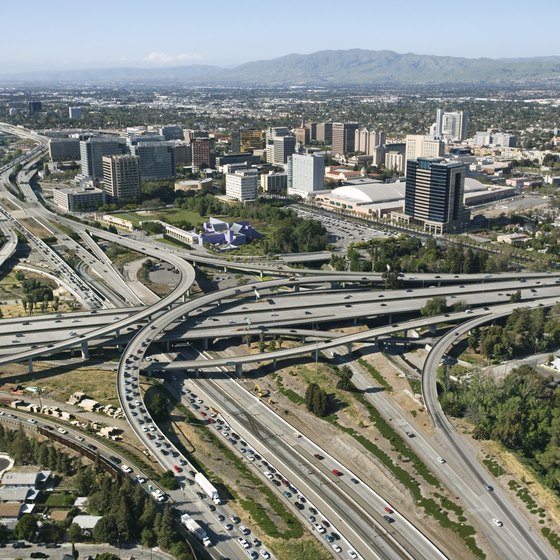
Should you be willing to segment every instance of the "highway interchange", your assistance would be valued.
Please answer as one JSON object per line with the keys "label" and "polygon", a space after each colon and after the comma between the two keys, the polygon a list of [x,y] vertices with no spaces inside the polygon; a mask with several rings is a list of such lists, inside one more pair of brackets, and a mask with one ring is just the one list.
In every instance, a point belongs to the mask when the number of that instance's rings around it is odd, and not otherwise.
{"label": "highway interchange", "polygon": [[[297,276],[282,262],[238,264],[178,249],[169,249],[149,240],[113,234],[55,215],[42,205],[26,181],[24,204],[3,188],[2,197],[47,227],[57,221],[74,230],[85,245],[78,244],[63,233],[54,232],[62,244],[71,244],[79,259],[99,275],[110,289],[94,289],[5,208],[0,226],[9,239],[0,253],[3,262],[15,252],[15,228],[45,257],[58,281],[78,299],[87,311],[17,320],[4,320],[0,326],[0,363],[29,362],[71,348],[80,348],[87,358],[89,345],[125,344],[117,374],[117,389],[125,417],[146,448],[164,469],[175,469],[180,459],[184,495],[172,497],[179,507],[203,520],[217,542],[208,552],[214,557],[239,557],[242,545],[215,515],[233,515],[227,507],[219,506],[220,513],[208,510],[208,501],[199,500],[185,473],[193,469],[188,460],[157,427],[143,405],[138,385],[140,373],[176,371],[176,382],[168,381],[189,407],[193,404],[188,394],[196,393],[207,406],[220,410],[221,430],[237,433],[251,453],[267,461],[250,462],[264,480],[271,464],[306,499],[305,512],[295,508],[296,496],[290,496],[291,507],[316,534],[314,523],[309,521],[309,506],[319,511],[318,518],[334,520],[341,537],[341,557],[347,558],[354,549],[361,558],[437,558],[446,556],[407,520],[407,514],[394,512],[395,522],[389,532],[382,516],[387,502],[361,481],[359,493],[349,482],[353,471],[294,429],[235,381],[245,364],[322,352],[336,360],[354,343],[367,341],[373,343],[393,334],[443,322],[459,324],[442,337],[428,356],[423,375],[424,397],[438,436],[431,441],[419,436],[407,442],[469,508],[498,558],[552,558],[554,554],[539,534],[527,529],[522,514],[494,482],[494,492],[484,491],[484,482],[490,479],[463,438],[453,430],[441,412],[435,393],[434,374],[442,356],[456,340],[474,326],[492,321],[519,306],[555,304],[560,293],[559,276],[547,274],[507,275],[420,275],[403,277],[404,289],[384,292],[370,289],[384,287],[381,275],[297,270]],[[143,299],[119,274],[95,243],[100,240],[116,243],[150,257],[170,263],[181,275],[175,290],[155,304],[141,307]],[[194,349],[181,350],[186,359],[164,352],[157,364],[143,359],[155,348],[182,341],[240,337],[264,332],[302,339],[301,346],[260,355],[214,359]],[[185,300],[195,280],[195,267],[200,263],[260,275],[275,276],[274,280],[258,281]],[[428,299],[436,295],[462,300],[468,309],[428,320],[413,318]],[[319,329],[337,323],[376,318],[386,318],[386,325],[345,336]],[[367,393],[381,412],[391,416],[405,433],[409,423],[384,394]],[[356,372],[354,379],[361,389],[371,388],[371,382]],[[510,294],[519,289],[523,295],[520,304],[508,304]],[[177,373],[195,370],[209,372],[199,378]],[[342,480],[331,473],[334,467],[348,474]],[[504,521],[504,527],[496,528],[490,521],[496,517]],[[447,464],[434,464],[434,457],[446,456]],[[10,167],[3,169],[2,186],[7,179]],[[40,153],[39,149],[28,157],[31,162]],[[319,463],[314,457],[317,453],[326,458]],[[320,541],[332,548],[332,544],[319,535]]]}

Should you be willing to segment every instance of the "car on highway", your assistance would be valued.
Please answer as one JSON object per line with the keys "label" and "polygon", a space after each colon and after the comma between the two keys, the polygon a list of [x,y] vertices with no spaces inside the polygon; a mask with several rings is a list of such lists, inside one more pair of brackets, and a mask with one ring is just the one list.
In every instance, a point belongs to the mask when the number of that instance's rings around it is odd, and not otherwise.
{"label": "car on highway", "polygon": [[240,518],[238,516],[231,514],[230,513],[229,518],[234,524],[236,524],[240,522]]}
{"label": "car on highway", "polygon": [[486,491],[493,491],[493,487],[491,485],[487,484],[485,484],[484,487]]}
{"label": "car on highway", "polygon": [[500,520],[496,518],[493,518],[492,521],[497,527],[501,527],[503,526],[503,522]]}
{"label": "car on highway", "polygon": [[446,462],[446,460],[441,457],[438,457],[437,460],[440,464],[445,464]]}
{"label": "car on highway", "polygon": [[326,529],[324,527],[317,523],[316,522],[314,526],[317,531],[322,534],[326,532]]}
{"label": "car on highway", "polygon": [[393,523],[394,521],[394,519],[388,515],[383,515],[383,518],[389,523]]}
{"label": "car on highway", "polygon": [[359,480],[355,478],[352,478],[350,479],[353,484],[359,484]]}
{"label": "car on highway", "polygon": [[260,555],[264,558],[266,559],[270,559],[271,557],[270,553],[264,549],[260,551]]}
{"label": "car on highway", "polygon": [[229,531],[233,530],[233,525],[229,523],[225,522],[222,524],[225,530]]}
{"label": "car on highway", "polygon": [[145,477],[138,475],[137,477],[136,475],[136,480],[139,484],[143,484],[148,481],[147,480]]}
{"label": "car on highway", "polygon": [[64,435],[68,434],[68,431],[65,429],[61,427],[60,427],[56,429],[58,430],[57,431],[62,434]]}
{"label": "car on highway", "polygon": [[242,547],[246,549],[247,549],[250,547],[250,543],[245,539],[243,537],[239,537],[238,540]]}
{"label": "car on highway", "polygon": [[288,498],[291,498],[292,496],[292,494],[288,491],[287,490],[282,493]]}
{"label": "car on highway", "polygon": [[333,544],[332,547],[335,552],[339,553],[343,552],[342,551],[341,547],[337,544]]}
{"label": "car on highway", "polygon": [[405,433],[407,437],[411,438],[415,437],[415,434],[409,431],[406,431]]}
{"label": "car on highway", "polygon": [[126,473],[128,474],[132,473],[132,469],[128,466],[124,464],[122,465],[121,466],[121,470]]}
{"label": "car on highway", "polygon": [[37,424],[37,420],[33,418],[29,418],[27,421],[32,424]]}
{"label": "car on highway", "polygon": [[391,507],[387,506],[384,509],[384,511],[390,514],[394,513],[394,511]]}
{"label": "car on highway", "polygon": [[180,473],[182,472],[182,468],[177,465],[174,465],[173,468],[174,469],[176,473]]}
{"label": "car on highway", "polygon": [[357,553],[354,550],[350,549],[347,552],[348,556],[352,559],[357,559],[358,557]]}
{"label": "car on highway", "polygon": [[332,469],[332,474],[338,477],[342,476],[343,474],[342,472],[336,469]]}

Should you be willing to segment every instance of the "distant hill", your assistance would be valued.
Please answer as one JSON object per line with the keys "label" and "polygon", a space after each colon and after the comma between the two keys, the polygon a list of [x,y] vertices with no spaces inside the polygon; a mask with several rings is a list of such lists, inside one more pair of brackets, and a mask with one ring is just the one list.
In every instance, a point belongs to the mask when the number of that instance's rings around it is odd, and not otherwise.
{"label": "distant hill", "polygon": [[196,65],[168,68],[121,68],[28,73],[0,75],[0,84],[27,84],[72,83],[113,84],[139,83],[169,85],[238,85],[242,86],[263,85],[322,85],[441,84],[445,83],[468,84],[510,84],[522,82],[536,82],[560,79],[560,56],[532,58],[498,59],[481,58],[475,59],[427,55],[401,54],[391,51],[375,51],[358,49],[321,51],[307,55],[291,54],[274,59],[246,63],[231,69],[205,65]]}

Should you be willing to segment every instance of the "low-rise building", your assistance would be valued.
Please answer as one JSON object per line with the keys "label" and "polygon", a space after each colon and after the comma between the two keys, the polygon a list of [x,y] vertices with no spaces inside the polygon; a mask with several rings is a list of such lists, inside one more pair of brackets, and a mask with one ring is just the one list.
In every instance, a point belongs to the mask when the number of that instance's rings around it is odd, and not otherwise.
{"label": "low-rise building", "polygon": [[100,206],[104,205],[106,201],[106,194],[104,190],[91,186],[81,186],[83,187],[57,188],[53,188],[53,201],[58,207],[70,212],[75,212],[96,210]]}

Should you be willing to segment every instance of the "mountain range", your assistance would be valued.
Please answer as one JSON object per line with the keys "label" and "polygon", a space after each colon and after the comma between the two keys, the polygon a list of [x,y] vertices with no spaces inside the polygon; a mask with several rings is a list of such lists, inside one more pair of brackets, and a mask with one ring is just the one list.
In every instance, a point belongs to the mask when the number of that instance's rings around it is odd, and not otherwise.
{"label": "mountain range", "polygon": [[269,60],[249,62],[233,68],[204,65],[194,65],[166,68],[119,68],[0,74],[0,84],[5,85],[27,84],[34,85],[85,83],[98,85],[111,84],[136,84],[198,86],[271,86],[306,85],[311,86],[449,84],[512,84],[524,82],[556,81],[560,79],[560,56],[509,59],[467,58],[413,54],[409,53],[403,54],[385,50],[381,51],[351,49],[347,50],[326,50],[304,55],[292,54]]}

